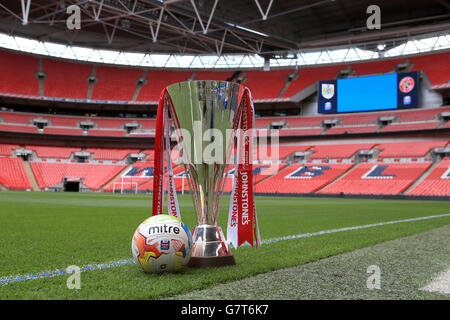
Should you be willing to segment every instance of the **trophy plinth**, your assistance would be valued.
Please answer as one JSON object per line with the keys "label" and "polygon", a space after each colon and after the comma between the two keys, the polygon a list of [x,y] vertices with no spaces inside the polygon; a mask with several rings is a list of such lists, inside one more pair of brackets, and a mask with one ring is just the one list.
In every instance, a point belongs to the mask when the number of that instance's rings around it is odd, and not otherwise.
{"label": "trophy plinth", "polygon": [[220,226],[204,224],[202,225],[197,225],[194,230],[193,235],[193,245],[191,258],[188,264],[189,267],[198,267],[202,268],[211,267],[216,267],[230,265],[235,265],[235,260],[225,240]]}

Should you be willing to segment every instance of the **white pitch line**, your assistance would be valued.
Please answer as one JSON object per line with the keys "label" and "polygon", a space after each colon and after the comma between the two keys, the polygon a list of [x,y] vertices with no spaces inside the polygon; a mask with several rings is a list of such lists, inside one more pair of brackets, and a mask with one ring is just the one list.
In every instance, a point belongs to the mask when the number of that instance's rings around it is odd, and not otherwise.
{"label": "white pitch line", "polygon": [[[312,237],[327,234],[356,230],[364,229],[400,223],[419,221],[450,216],[450,214],[446,214],[429,216],[383,222],[372,224],[350,227],[320,231],[312,233],[308,233],[282,237],[268,239],[261,242],[261,244],[269,244],[288,240]],[[65,269],[59,270],[50,271],[27,275],[17,275],[0,277],[0,284],[5,285],[12,282],[52,277],[67,274],[67,272]],[[98,264],[91,264],[80,267],[80,271],[90,271],[111,268],[134,263],[133,258],[128,260],[121,260]],[[242,246],[249,246],[249,244],[247,243]]]}
{"label": "white pitch line", "polygon": [[450,268],[447,269],[447,270],[441,273],[429,283],[429,284],[419,290],[430,292],[436,292],[444,294],[450,294]]}

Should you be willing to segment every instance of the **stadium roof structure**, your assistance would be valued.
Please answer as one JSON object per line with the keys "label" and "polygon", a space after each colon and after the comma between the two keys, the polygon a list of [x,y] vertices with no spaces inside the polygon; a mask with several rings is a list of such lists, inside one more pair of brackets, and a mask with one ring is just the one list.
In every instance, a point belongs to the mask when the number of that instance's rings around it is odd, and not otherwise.
{"label": "stadium roof structure", "polygon": [[[377,1],[381,22],[379,29],[368,28],[367,21],[375,11],[370,11],[371,1],[351,0],[146,0],[61,0],[57,1],[35,0],[5,0],[0,3],[0,46],[7,48],[41,54],[96,62],[157,67],[199,68],[262,67],[265,62],[274,67],[371,59],[450,48],[450,2],[446,0],[395,0]],[[80,29],[69,29],[67,23],[73,11],[67,9],[75,5],[80,11]]]}

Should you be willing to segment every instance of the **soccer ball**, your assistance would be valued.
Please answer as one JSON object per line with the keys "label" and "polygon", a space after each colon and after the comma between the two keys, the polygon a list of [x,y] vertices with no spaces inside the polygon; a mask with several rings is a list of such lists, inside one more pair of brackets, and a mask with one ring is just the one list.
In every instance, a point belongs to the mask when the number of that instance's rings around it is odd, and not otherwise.
{"label": "soccer ball", "polygon": [[152,216],[141,223],[134,234],[132,240],[131,250],[136,263],[142,267],[143,271],[147,273],[174,272],[180,271],[188,262],[191,256],[192,244],[192,238],[189,227],[178,218],[165,214]]}

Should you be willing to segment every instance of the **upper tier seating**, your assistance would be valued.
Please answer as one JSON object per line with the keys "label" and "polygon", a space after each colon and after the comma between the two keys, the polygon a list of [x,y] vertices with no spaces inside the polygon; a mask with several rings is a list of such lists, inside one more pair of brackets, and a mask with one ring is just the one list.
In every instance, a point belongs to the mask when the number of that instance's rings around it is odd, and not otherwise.
{"label": "upper tier seating", "polygon": [[39,87],[37,78],[33,77],[38,70],[38,60],[36,57],[29,55],[18,54],[6,51],[0,50],[0,92],[9,93],[39,96]]}
{"label": "upper tier seating", "polygon": [[136,80],[142,75],[143,71],[139,69],[134,69],[114,67],[99,66],[96,71],[96,76],[98,80],[93,87],[92,99],[103,100],[124,100],[131,101],[136,88]]}
{"label": "upper tier seating", "polygon": [[418,56],[410,58],[410,60],[413,64],[412,71],[421,70],[425,70],[428,77],[431,83],[435,85],[438,84],[444,84],[450,81],[450,65],[448,62],[450,52],[445,52],[443,53],[438,53],[426,55]]}
{"label": "upper tier seating", "polygon": [[[450,52],[444,52],[410,57],[390,59],[385,60],[322,66],[300,66],[297,72],[298,78],[292,81],[282,97],[290,97],[320,80],[335,79],[339,71],[350,66],[355,71],[354,76],[392,72],[397,64],[409,60],[413,65],[412,70],[424,70],[432,84],[444,84],[450,80],[450,67],[448,63]],[[89,85],[87,78],[92,74],[93,64],[74,62],[49,58],[42,58],[42,71],[47,75],[44,81],[44,96],[77,99],[86,99]],[[39,96],[39,80],[34,76],[38,69],[38,57],[0,50],[0,72],[3,76],[0,80],[0,92]],[[93,84],[92,99],[117,101],[118,100],[131,101],[137,87],[136,81],[144,75],[144,69],[130,67],[97,65],[96,76],[98,81]],[[137,101],[157,101],[163,88],[171,84],[193,78],[197,79],[224,80],[229,79],[235,70],[225,71],[198,71],[194,76],[194,71],[179,71],[150,69],[146,75],[147,83],[143,84],[137,97]],[[285,69],[277,69],[269,71],[251,70],[241,71],[245,79],[244,85],[250,88],[254,99],[272,99],[278,97],[286,83],[286,77],[294,71],[292,67]]]}
{"label": "upper tier seating", "polygon": [[192,74],[192,71],[182,71],[160,70],[149,70],[147,77],[147,84],[143,85],[137,98],[137,101],[158,101],[160,97],[161,91],[167,86],[174,83],[186,81]]}
{"label": "upper tier seating", "polygon": [[54,97],[63,98],[67,97],[75,99],[86,99],[89,85],[87,79],[91,74],[93,68],[90,64],[67,61],[56,60],[45,58],[47,59],[43,59],[43,70],[47,75],[44,88],[45,88],[44,95],[50,97]]}
{"label": "upper tier seating", "polygon": [[243,84],[249,88],[252,94],[252,98],[263,99],[277,98],[285,84],[285,79],[292,72],[292,68],[291,70],[274,70],[269,72],[261,71],[246,71],[246,76],[247,80]]}

